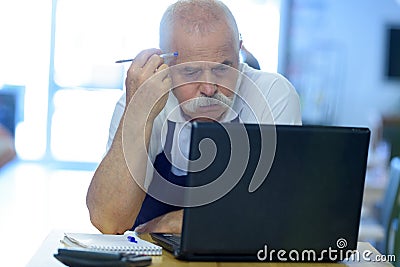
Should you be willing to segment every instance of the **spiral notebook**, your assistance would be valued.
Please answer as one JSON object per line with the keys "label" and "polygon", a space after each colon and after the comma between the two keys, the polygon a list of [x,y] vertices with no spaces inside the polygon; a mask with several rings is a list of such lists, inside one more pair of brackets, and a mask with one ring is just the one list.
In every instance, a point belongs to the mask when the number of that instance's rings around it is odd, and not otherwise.
{"label": "spiral notebook", "polygon": [[138,237],[136,233],[132,231],[128,231],[121,235],[96,234],[82,233],[64,233],[64,239],[60,241],[67,247],[75,247],[93,250],[104,251],[123,252],[134,253],[144,255],[162,255],[162,248],[159,246],[142,239]]}

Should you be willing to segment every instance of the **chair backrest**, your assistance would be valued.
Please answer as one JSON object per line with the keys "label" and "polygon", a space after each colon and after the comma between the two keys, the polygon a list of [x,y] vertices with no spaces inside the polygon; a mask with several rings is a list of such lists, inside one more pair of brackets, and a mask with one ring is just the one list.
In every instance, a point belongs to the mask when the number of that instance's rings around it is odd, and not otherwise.
{"label": "chair backrest", "polygon": [[[397,217],[392,223],[394,235],[393,240],[393,245],[391,250],[389,250],[389,255],[395,255],[395,262],[393,263],[395,266],[396,267],[400,267],[400,211]],[[391,246],[391,244],[388,245]]]}
{"label": "chair backrest", "polygon": [[397,217],[392,220],[390,227],[390,232],[388,238],[388,248],[386,252],[385,252],[387,256],[393,257],[394,255],[395,259],[390,259],[391,263],[396,267],[400,267],[400,216],[400,212]]}
{"label": "chair backrest", "polygon": [[389,181],[382,205],[381,222],[385,230],[386,234],[385,233],[384,250],[386,252],[388,252],[388,248],[390,247],[389,242],[389,236],[392,230],[391,227],[393,220],[397,219],[400,213],[400,178],[400,157],[394,157],[390,163],[390,172]]}

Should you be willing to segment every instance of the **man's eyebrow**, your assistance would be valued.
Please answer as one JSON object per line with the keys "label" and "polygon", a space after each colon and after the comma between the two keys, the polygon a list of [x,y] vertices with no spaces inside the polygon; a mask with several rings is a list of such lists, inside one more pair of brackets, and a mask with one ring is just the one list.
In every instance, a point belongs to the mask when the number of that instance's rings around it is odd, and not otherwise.
{"label": "man's eyebrow", "polygon": [[226,60],[224,61],[220,64],[231,66],[233,65],[233,62],[229,60]]}
{"label": "man's eyebrow", "polygon": [[187,71],[198,70],[202,68],[198,66],[185,66],[180,70]]}

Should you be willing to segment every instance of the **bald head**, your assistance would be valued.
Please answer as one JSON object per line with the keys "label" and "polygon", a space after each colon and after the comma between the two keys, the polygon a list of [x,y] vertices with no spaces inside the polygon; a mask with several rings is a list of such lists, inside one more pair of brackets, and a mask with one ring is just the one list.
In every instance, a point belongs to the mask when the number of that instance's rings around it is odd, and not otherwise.
{"label": "bald head", "polygon": [[237,53],[240,47],[239,32],[235,19],[227,6],[220,1],[216,0],[180,0],[168,7],[164,14],[160,23],[160,48],[164,51],[170,51],[171,49],[170,45],[176,27],[183,27],[185,34],[192,35],[196,34],[201,35],[205,35],[216,32],[222,28],[227,29],[231,37],[231,42],[237,44]]}

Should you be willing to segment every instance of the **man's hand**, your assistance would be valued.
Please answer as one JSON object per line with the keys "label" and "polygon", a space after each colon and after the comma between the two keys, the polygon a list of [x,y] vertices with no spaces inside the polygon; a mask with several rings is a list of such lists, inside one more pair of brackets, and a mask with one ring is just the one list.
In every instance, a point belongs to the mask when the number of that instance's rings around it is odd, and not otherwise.
{"label": "man's hand", "polygon": [[182,230],[183,210],[179,210],[177,211],[171,212],[155,218],[154,219],[135,228],[135,231],[139,233],[178,233],[180,234]]}
{"label": "man's hand", "polygon": [[136,56],[128,70],[125,82],[126,90],[126,105],[127,107],[134,97],[135,106],[141,111],[145,114],[149,115],[149,119],[154,119],[164,107],[168,97],[168,93],[172,85],[171,79],[168,74],[168,65],[164,64],[164,60],[158,55],[162,52],[158,49],[148,49],[141,52]]}

